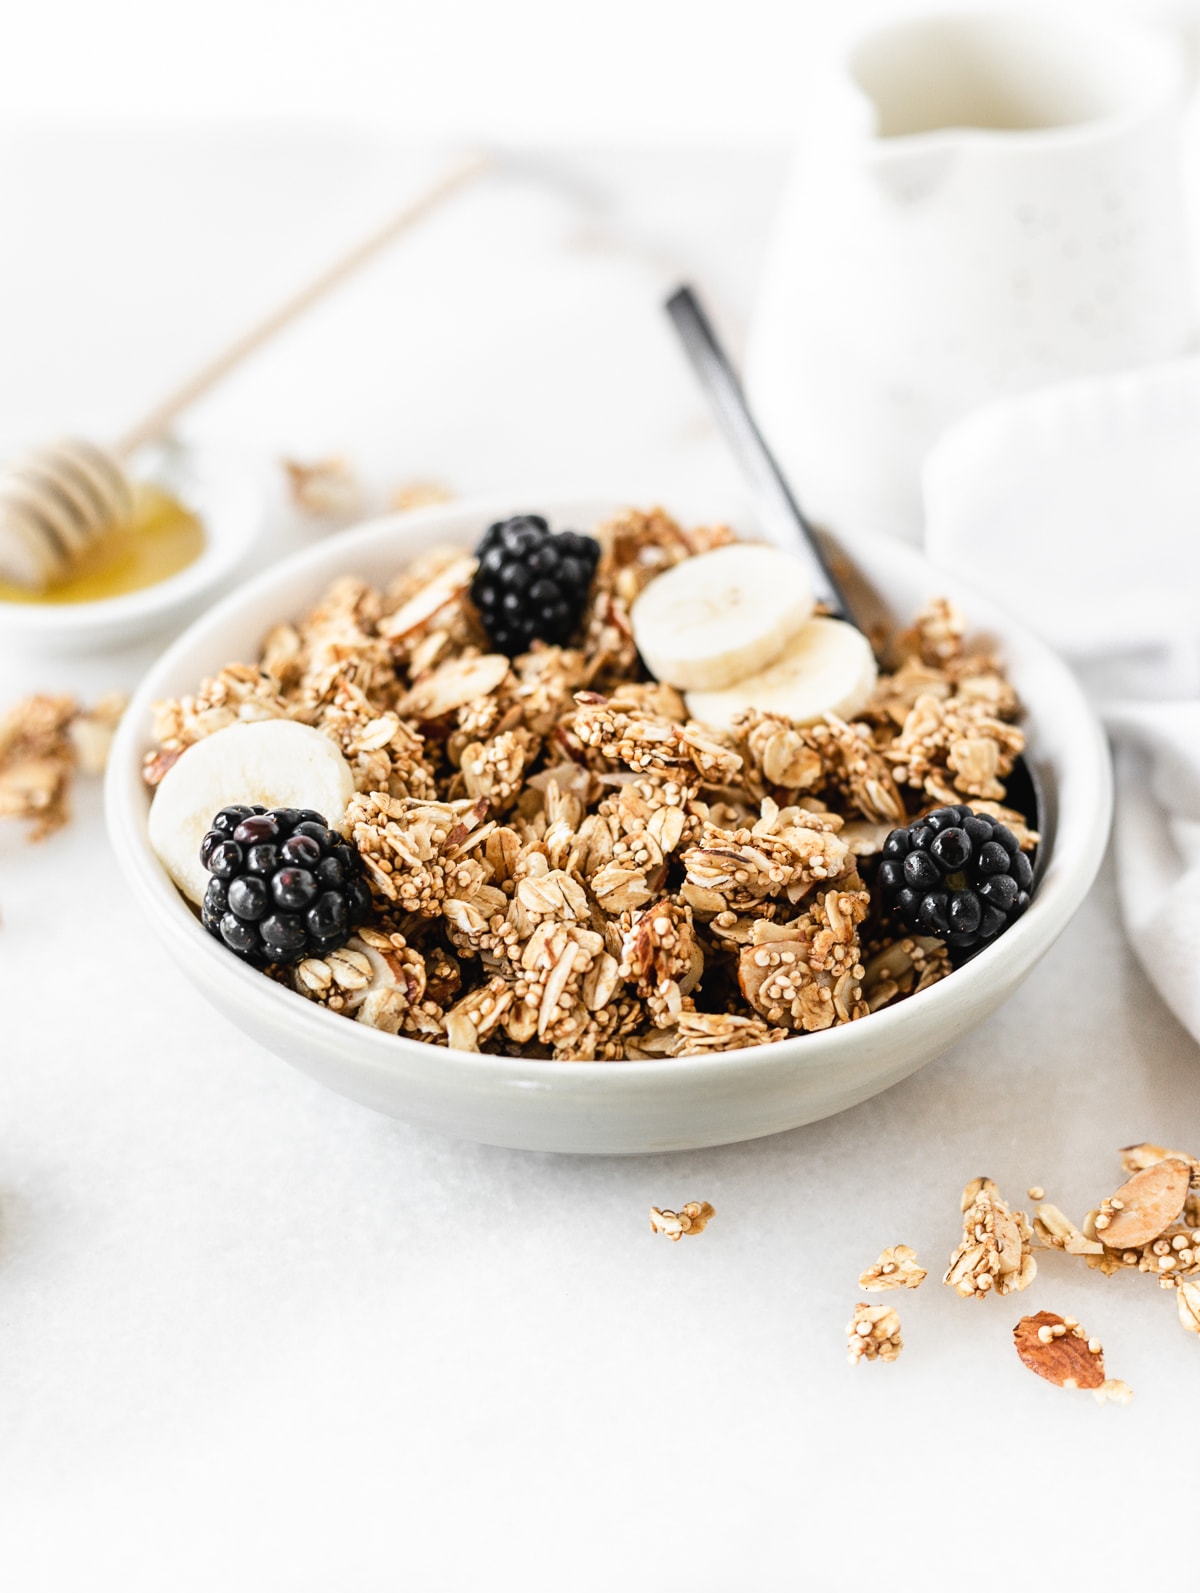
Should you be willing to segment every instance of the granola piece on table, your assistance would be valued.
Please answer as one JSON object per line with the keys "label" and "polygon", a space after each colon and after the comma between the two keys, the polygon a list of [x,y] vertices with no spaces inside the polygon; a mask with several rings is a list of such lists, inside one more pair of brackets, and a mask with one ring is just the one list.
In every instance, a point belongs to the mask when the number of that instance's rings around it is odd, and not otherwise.
{"label": "granola piece on table", "polygon": [[892,1306],[884,1304],[874,1305],[861,1301],[855,1307],[854,1315],[847,1327],[849,1361],[853,1365],[863,1360],[891,1362],[897,1359],[903,1347],[899,1315]]}
{"label": "granola piece on table", "polygon": [[684,1235],[698,1235],[715,1215],[715,1209],[707,1202],[687,1202],[677,1211],[664,1208],[651,1207],[650,1222],[652,1232],[664,1235],[674,1242],[678,1242]]}
{"label": "granola piece on table", "polygon": [[1176,1300],[1179,1319],[1182,1327],[1189,1333],[1200,1334],[1200,1281],[1190,1280],[1180,1280],[1176,1286]]}
{"label": "granola piece on table", "polygon": [[1091,1218],[1096,1237],[1109,1250],[1135,1249],[1155,1242],[1184,1212],[1194,1171],[1189,1160],[1169,1157],[1157,1161],[1133,1174],[1111,1197],[1106,1198]]}
{"label": "granola piece on table", "polygon": [[[1099,1395],[1106,1384],[1102,1346],[1098,1339],[1090,1338],[1076,1319],[1047,1311],[1043,1311],[1020,1319],[1014,1330],[1014,1345],[1023,1364],[1038,1376],[1058,1387],[1092,1390]],[[1114,1390],[1103,1393],[1102,1401],[1113,1396]],[[1119,1389],[1116,1393],[1119,1402],[1127,1402],[1127,1398],[1121,1399]]]}
{"label": "granola piece on table", "polygon": [[115,730],[128,700],[123,693],[111,693],[86,710],[71,696],[40,694],[22,700],[0,718],[0,816],[30,823],[29,840],[44,840],[69,821],[71,787],[76,773],[95,776],[103,772]]}
{"label": "granola piece on table", "polygon": [[907,1245],[897,1245],[883,1250],[875,1263],[860,1275],[858,1282],[861,1289],[870,1292],[877,1292],[901,1288],[916,1289],[927,1277],[927,1270],[918,1265],[915,1251]]}
{"label": "granola piece on table", "polygon": [[31,825],[29,840],[43,840],[68,822],[70,789],[76,760],[69,729],[79,712],[79,704],[70,696],[36,695],[16,704],[0,721],[0,816],[26,821]]}
{"label": "granola piece on table", "polygon": [[366,497],[362,484],[350,462],[344,456],[330,456],[309,462],[286,458],[282,461],[290,499],[294,506],[307,514],[322,518],[337,517],[345,520],[359,515],[364,508]]}
{"label": "granola piece on table", "polygon": [[983,1176],[967,1184],[962,1197],[963,1237],[953,1256],[943,1282],[964,1298],[983,1298],[990,1294],[1005,1295],[1014,1290],[1023,1290],[1033,1281],[1037,1268],[1030,1244],[1032,1230],[1026,1213],[1011,1210],[991,1180]]}

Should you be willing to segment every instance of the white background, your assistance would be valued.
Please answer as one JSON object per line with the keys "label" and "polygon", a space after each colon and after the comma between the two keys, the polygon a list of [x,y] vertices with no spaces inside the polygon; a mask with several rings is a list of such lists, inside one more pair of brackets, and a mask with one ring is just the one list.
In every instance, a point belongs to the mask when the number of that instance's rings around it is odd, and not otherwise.
{"label": "white background", "polygon": [[[1200,1348],[1176,1327],[1172,1299],[1138,1276],[1106,1280],[1052,1257],[1021,1301],[958,1302],[937,1280],[956,1236],[958,1190],[987,1172],[1017,1201],[1033,1181],[1077,1214],[1117,1184],[1116,1146],[1147,1136],[1200,1149],[1196,1052],[1139,973],[1119,930],[1108,875],[1053,953],[987,1028],[901,1087],[833,1121],[753,1145],[623,1162],[520,1155],[422,1135],[332,1097],[243,1039],[195,996],[140,923],[107,854],[94,790],[81,789],[75,826],[39,851],[0,834],[0,1578],[7,1593],[389,1593],[491,1589],[711,1593],[729,1590],[1006,1589],[1036,1580],[1100,1592],[1146,1578],[1169,1523],[1187,1505]],[[701,282],[736,346],[750,316],[804,60],[857,6],[692,7],[442,6],[432,21],[393,6],[40,7],[6,19],[5,98],[10,111],[71,113],[72,126],[13,119],[0,135],[0,436],[6,444],[68,422],[108,433],[417,179],[413,140],[514,136],[552,145],[444,213],[215,396],[194,423],[262,455],[346,448],[384,485],[432,474],[459,490],[620,480],[698,507],[737,505],[738,489],[660,319],[661,290],[683,274]],[[1134,1406],[1107,1410],[1033,1380],[1010,1349],[1015,1317],[1044,1307],[1074,1313],[1105,1340],[1110,1372],[1135,1385]],[[932,1280],[901,1306],[908,1348],[896,1366],[846,1367],[843,1336],[860,1268],[897,1240],[916,1244]],[[153,649],[75,662],[0,655],[0,698],[61,684],[91,694],[134,679]],[[673,1246],[648,1234],[648,1206],[709,1198],[719,1214],[703,1237]],[[275,548],[316,534],[275,509]],[[644,145],[668,134],[693,148],[663,155]]]}
{"label": "white background", "polygon": [[[2,111],[66,116],[320,118],[380,122],[419,140],[582,141],[620,144],[643,139],[751,144],[788,139],[814,60],[865,22],[913,10],[911,0],[608,0],[602,4],[539,0],[212,0],[189,8],[170,0],[43,0],[20,6],[9,0],[4,11]],[[1195,13],[1190,0],[1030,0],[1035,11],[1111,9],[1148,17]],[[960,9],[968,0],[942,0],[938,10]]]}

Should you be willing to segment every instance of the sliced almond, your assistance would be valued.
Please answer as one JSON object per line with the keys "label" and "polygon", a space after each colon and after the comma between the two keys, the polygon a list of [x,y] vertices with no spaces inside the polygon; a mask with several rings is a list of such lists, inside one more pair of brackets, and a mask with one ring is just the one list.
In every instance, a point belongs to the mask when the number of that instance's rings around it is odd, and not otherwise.
{"label": "sliced almond", "polygon": [[503,654],[485,654],[476,656],[454,658],[441,665],[415,684],[399,706],[399,714],[425,720],[436,719],[494,691],[508,674],[509,660]]}
{"label": "sliced almond", "polygon": [[1022,1317],[1014,1329],[1014,1343],[1021,1362],[1037,1375],[1060,1387],[1098,1389],[1105,1383],[1103,1351],[1089,1348],[1090,1341],[1077,1323],[1069,1326],[1064,1318],[1055,1313],[1042,1311],[1034,1315]]}
{"label": "sliced almond", "polygon": [[1120,1152],[1122,1169],[1128,1173],[1135,1173],[1168,1159],[1184,1161],[1194,1168],[1198,1166],[1196,1159],[1181,1151],[1173,1150],[1147,1142],[1140,1143],[1122,1148]]}
{"label": "sliced almond", "polygon": [[1200,1335],[1200,1280],[1184,1280],[1179,1281],[1176,1287],[1176,1297],[1179,1320],[1185,1331]]}
{"label": "sliced almond", "polygon": [[1103,1254],[1103,1247],[1098,1240],[1088,1238],[1059,1208],[1050,1203],[1043,1203],[1036,1208],[1033,1225],[1034,1230],[1042,1244],[1049,1248],[1059,1248],[1070,1254]]}
{"label": "sliced almond", "polygon": [[1168,1158],[1154,1163],[1127,1180],[1102,1206],[1095,1223],[1096,1235],[1107,1248],[1121,1250],[1139,1247],[1154,1240],[1180,1216],[1187,1198],[1192,1168],[1182,1159]]}
{"label": "sliced almond", "polygon": [[392,614],[382,618],[377,625],[378,634],[390,641],[399,641],[430,621],[443,608],[467,590],[475,573],[476,561],[472,556],[464,555],[453,560]]}

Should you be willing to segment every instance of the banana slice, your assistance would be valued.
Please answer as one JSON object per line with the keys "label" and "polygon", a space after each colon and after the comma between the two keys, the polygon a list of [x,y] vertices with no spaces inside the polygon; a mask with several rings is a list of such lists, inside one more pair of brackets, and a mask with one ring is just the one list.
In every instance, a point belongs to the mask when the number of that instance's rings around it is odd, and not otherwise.
{"label": "banana slice", "polygon": [[210,876],[199,859],[200,844],[218,810],[233,803],[310,808],[321,813],[332,828],[340,828],[355,787],[351,768],[333,741],[317,730],[285,719],[229,726],[190,746],[168,771],[157,788],[149,814],[148,831],[151,846],[177,887],[194,903],[200,905]]}
{"label": "banana slice", "polygon": [[802,725],[819,721],[826,712],[848,719],[859,713],[871,697],[877,678],[877,665],[868,641],[858,629],[843,621],[818,615],[810,620],[773,663],[722,691],[691,691],[686,694],[687,709],[694,718],[716,728],[729,729],[736,715],[751,708],[783,715]]}
{"label": "banana slice", "polygon": [[778,657],[812,616],[813,593],[804,563],[784,551],[761,544],[735,544],[687,558],[649,583],[635,600],[630,614],[635,642],[646,665],[658,680],[682,689],[721,690],[762,669]]}

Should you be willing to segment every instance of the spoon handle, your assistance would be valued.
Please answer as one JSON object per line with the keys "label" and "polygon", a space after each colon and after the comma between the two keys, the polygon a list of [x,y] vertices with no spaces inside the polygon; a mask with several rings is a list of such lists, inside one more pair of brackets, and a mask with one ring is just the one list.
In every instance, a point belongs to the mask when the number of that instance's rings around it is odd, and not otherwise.
{"label": "spoon handle", "polygon": [[715,417],[753,493],[759,514],[766,528],[787,544],[796,544],[807,555],[816,597],[838,616],[853,623],[851,611],[823,553],[814,529],[800,508],[756,424],[738,380],[691,286],[683,285],[672,294],[665,306],[710,403]]}

